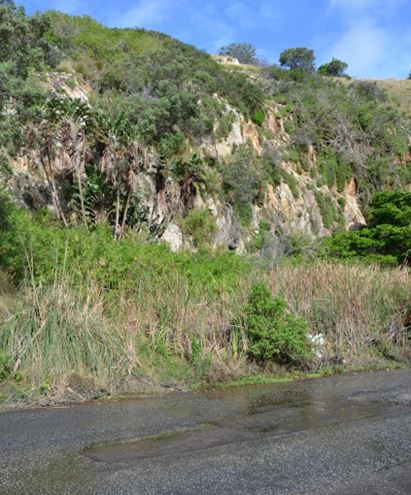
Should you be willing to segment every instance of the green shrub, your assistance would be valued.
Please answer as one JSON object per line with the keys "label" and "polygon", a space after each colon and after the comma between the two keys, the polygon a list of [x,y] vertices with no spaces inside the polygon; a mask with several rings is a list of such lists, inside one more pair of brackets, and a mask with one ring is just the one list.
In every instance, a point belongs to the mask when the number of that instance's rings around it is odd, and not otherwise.
{"label": "green shrub", "polygon": [[253,217],[253,207],[251,202],[245,201],[241,201],[234,205],[234,211],[242,227],[249,227],[250,224]]}
{"label": "green shrub", "polygon": [[58,50],[46,42],[46,34],[49,28],[49,22],[44,14],[37,14],[31,17],[27,16],[23,7],[19,7],[12,1],[0,1],[0,115],[0,148],[6,150],[11,156],[16,154],[25,143],[24,126],[35,117],[38,104],[44,101],[44,93],[39,81],[38,73],[50,66],[55,66],[58,62]]}
{"label": "green shrub", "polygon": [[265,176],[265,166],[262,159],[256,155],[255,151],[251,145],[247,144],[234,147],[232,155],[227,162],[220,165],[220,169],[223,179],[223,188],[227,201],[232,204],[243,225],[248,225],[252,217],[252,206],[258,199],[262,189]]}
{"label": "green shrub", "polygon": [[265,112],[262,110],[258,110],[253,114],[252,119],[255,124],[261,127],[263,126],[265,119]]}
{"label": "green shrub", "polygon": [[283,71],[276,66],[264,71],[267,87],[277,102],[288,106],[281,108],[280,116],[286,117],[288,109],[292,109],[292,120],[285,121],[285,131],[294,138],[304,134],[317,153],[319,171],[325,182],[331,187],[337,185],[339,192],[343,191],[347,178],[355,176],[363,203],[366,206],[373,192],[394,184],[398,186],[406,184],[408,174],[405,166],[391,166],[398,161],[398,156],[405,157],[407,150],[407,137],[409,125],[396,109],[387,105],[384,96],[375,84],[367,82],[339,82],[313,74],[301,73],[297,74],[293,71]]}
{"label": "green shrub", "polygon": [[12,211],[14,207],[12,204],[10,199],[7,194],[0,189],[0,231],[9,229],[11,227],[10,222],[10,218]]}
{"label": "green shrub", "polygon": [[300,152],[297,148],[293,147],[287,151],[287,159],[291,162],[295,164],[298,164],[300,161]]}
{"label": "green shrub", "polygon": [[[233,291],[239,280],[249,269],[248,260],[230,252],[172,253],[165,243],[148,243],[134,234],[115,241],[109,228],[105,225],[99,225],[90,232],[81,227],[63,228],[58,222],[52,221],[48,215],[30,215],[26,210],[15,208],[10,216],[10,229],[0,231],[0,267],[10,274],[17,283],[23,282],[28,273],[28,262],[31,266],[34,281],[53,282],[55,275],[55,266],[61,264],[70,275],[73,281],[81,284],[84,279],[94,279],[108,296],[133,287],[145,280],[154,288],[168,280],[180,276],[186,281],[192,293],[203,293],[215,294],[221,291]],[[199,216],[206,236],[215,229],[208,211]]]}
{"label": "green shrub", "polygon": [[183,133],[177,132],[178,133],[169,134],[164,137],[161,141],[159,145],[159,151],[160,157],[164,160],[168,160],[173,156],[183,152],[185,147],[185,137]]}
{"label": "green shrub", "polygon": [[288,172],[284,170],[282,174],[282,176],[284,180],[290,189],[294,198],[295,199],[299,199],[300,195],[297,179],[295,178],[294,174]]}
{"label": "green shrub", "polygon": [[233,124],[235,120],[235,114],[231,112],[223,116],[218,119],[218,126],[216,132],[215,131],[215,136],[218,141],[222,141],[228,137],[232,129]]}
{"label": "green shrub", "polygon": [[266,284],[260,283],[252,287],[250,296],[245,310],[247,334],[249,342],[248,352],[250,357],[259,362],[273,361],[283,364],[297,364],[309,357],[307,321],[290,313],[287,308],[287,303],[282,297],[273,297]]}
{"label": "green shrub", "polygon": [[216,233],[217,227],[214,217],[209,210],[203,209],[193,209],[182,222],[183,232],[191,236],[196,247],[198,247],[203,244],[207,244],[211,243],[213,235]]}
{"label": "green shrub", "polygon": [[333,200],[320,191],[315,191],[315,197],[322,217],[323,223],[325,228],[328,229],[334,226],[334,225],[339,219],[337,210]]}
{"label": "green shrub", "polygon": [[12,363],[11,356],[8,354],[2,351],[0,351],[0,383],[7,379],[7,378],[10,374],[12,369]]}
{"label": "green shrub", "polygon": [[261,220],[259,224],[259,227],[258,232],[255,236],[253,241],[253,245],[252,247],[254,251],[260,251],[263,247],[266,242],[271,227],[269,222],[266,220]]}

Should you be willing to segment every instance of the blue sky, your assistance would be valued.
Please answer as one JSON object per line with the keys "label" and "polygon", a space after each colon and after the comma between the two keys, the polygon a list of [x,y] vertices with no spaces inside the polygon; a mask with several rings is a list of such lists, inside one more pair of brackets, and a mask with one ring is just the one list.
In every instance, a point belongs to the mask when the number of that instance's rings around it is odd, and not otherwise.
{"label": "blue sky", "polygon": [[212,53],[216,53],[220,47],[231,42],[250,41],[258,50],[259,56],[271,62],[276,62],[281,51],[288,47],[305,46],[315,50],[319,64],[336,57],[349,63],[349,73],[356,77],[383,78],[405,78],[411,70],[411,0],[186,0],[118,0],[114,1],[92,0],[18,0],[17,3],[24,5],[29,13],[52,8],[73,14],[88,14],[109,26],[128,27],[142,27],[164,32]]}

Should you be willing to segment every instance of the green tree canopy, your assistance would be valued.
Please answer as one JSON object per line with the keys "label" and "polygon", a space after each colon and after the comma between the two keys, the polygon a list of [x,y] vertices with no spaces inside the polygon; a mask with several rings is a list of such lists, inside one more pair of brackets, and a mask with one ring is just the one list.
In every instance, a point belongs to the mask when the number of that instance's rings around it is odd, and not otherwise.
{"label": "green tree canopy", "polygon": [[57,65],[61,52],[48,42],[47,35],[50,28],[50,23],[45,15],[37,14],[31,17],[27,16],[23,7],[17,7],[13,1],[7,0],[0,0],[0,141],[0,147],[10,153],[14,153],[24,142],[22,131],[24,125],[28,120],[32,120],[38,104],[43,98],[43,91],[39,82],[39,74],[45,67]]}
{"label": "green tree canopy", "polygon": [[219,54],[225,56],[229,56],[235,58],[242,64],[256,65],[258,62],[256,55],[256,50],[251,44],[247,43],[231,43],[230,45],[223,47],[219,50]]}
{"label": "green tree canopy", "polygon": [[11,0],[0,0],[0,62],[8,64],[9,72],[18,77],[27,78],[30,68],[40,69],[45,63],[48,65],[55,65],[58,61],[58,55],[56,50],[47,41],[45,36],[50,28],[50,23],[46,16],[37,14],[32,17],[27,16],[23,7],[17,7]]}
{"label": "green tree canopy", "polygon": [[298,47],[296,48],[291,48],[284,50],[281,54],[279,59],[281,66],[287,68],[291,70],[299,69],[306,72],[315,72],[315,55],[313,50],[302,47]]}
{"label": "green tree canopy", "polygon": [[372,200],[367,217],[368,225],[358,231],[340,234],[326,241],[329,253],[334,256],[345,258],[364,258],[386,264],[409,263],[411,256],[411,192],[394,191],[377,193]]}
{"label": "green tree canopy", "polygon": [[330,62],[323,65],[319,67],[318,72],[323,75],[327,76],[338,77],[343,77],[346,75],[345,72],[348,68],[348,64],[340,60],[333,58]]}

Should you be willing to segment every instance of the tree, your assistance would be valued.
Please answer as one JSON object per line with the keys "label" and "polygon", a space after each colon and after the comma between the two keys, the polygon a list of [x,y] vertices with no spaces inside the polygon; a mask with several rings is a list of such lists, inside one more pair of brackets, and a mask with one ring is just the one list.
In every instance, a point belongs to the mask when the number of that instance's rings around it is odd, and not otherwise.
{"label": "tree", "polygon": [[222,164],[223,188],[226,196],[226,200],[232,205],[236,213],[245,224],[249,223],[252,217],[252,209],[251,205],[257,200],[262,187],[264,172],[261,161],[256,156],[252,147],[249,144],[245,145],[240,145],[234,148],[232,154],[226,163]]}
{"label": "tree", "polygon": [[409,264],[411,257],[411,193],[403,191],[394,191],[390,192],[381,192],[376,194],[371,202],[368,214],[368,225],[360,230],[337,235],[325,241],[326,246],[330,255],[345,258],[363,258],[371,262],[380,262],[384,264]]}
{"label": "tree", "polygon": [[88,149],[86,135],[86,128],[91,119],[90,111],[88,105],[84,102],[78,99],[69,100],[57,98],[48,102],[48,110],[52,113],[54,113],[53,117],[60,120],[59,137],[59,161],[64,169],[73,174],[77,184],[81,212],[84,225],[87,226],[87,215],[85,205],[83,186],[83,182],[85,177],[85,166]]}
{"label": "tree", "polygon": [[46,16],[42,14],[36,14],[31,17],[27,16],[23,7],[17,7],[13,1],[7,0],[0,0],[0,149],[5,149],[11,155],[15,155],[24,144],[23,128],[26,123],[31,120],[36,113],[36,107],[44,101],[44,88],[41,84],[39,75],[48,67],[59,62],[55,56],[58,50],[47,41],[50,24]]}
{"label": "tree", "polygon": [[302,47],[298,47],[296,48],[290,48],[285,50],[281,53],[279,61],[282,67],[285,67],[291,70],[299,69],[306,72],[315,72],[315,55],[313,50]]}
{"label": "tree", "polygon": [[[14,76],[24,79],[28,77],[29,73],[32,68],[39,70],[49,63],[48,58],[49,52],[55,49],[47,41],[46,36],[47,32],[50,28],[50,23],[47,17],[41,14],[36,14],[31,17],[27,16],[23,7],[17,7],[12,1],[6,0],[0,0],[0,62],[7,62],[9,72]],[[55,58],[54,65],[58,64],[59,60]]]}
{"label": "tree", "polygon": [[99,171],[105,176],[115,193],[115,212],[114,239],[121,239],[124,234],[127,223],[127,219],[133,196],[136,194],[138,186],[138,174],[143,164],[143,153],[137,140],[136,131],[121,113],[115,120],[102,113],[98,115],[98,126],[104,149],[98,165]]}
{"label": "tree", "polygon": [[348,68],[348,64],[340,60],[333,58],[330,62],[323,65],[319,67],[318,71],[321,75],[335,77],[343,77],[346,75],[345,72]]}
{"label": "tree", "polygon": [[222,47],[219,51],[219,55],[232,57],[237,59],[241,64],[256,65],[259,63],[256,57],[256,50],[251,44],[247,43],[233,43],[225,47]]}
{"label": "tree", "polygon": [[26,154],[29,166],[35,169],[41,169],[43,172],[50,190],[55,213],[59,219],[63,221],[64,225],[68,227],[68,222],[60,196],[59,192],[58,181],[59,170],[56,166],[56,147],[57,133],[56,124],[52,124],[48,119],[47,113],[43,110],[39,118],[34,122],[27,125],[26,130],[27,134],[26,139]]}
{"label": "tree", "polygon": [[410,71],[408,76],[408,80],[411,80],[411,71]]}

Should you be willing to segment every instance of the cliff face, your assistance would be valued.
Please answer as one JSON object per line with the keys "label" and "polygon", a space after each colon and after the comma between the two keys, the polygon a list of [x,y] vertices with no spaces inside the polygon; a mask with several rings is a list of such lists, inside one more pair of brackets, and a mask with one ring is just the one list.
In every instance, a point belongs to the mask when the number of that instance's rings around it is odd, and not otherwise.
{"label": "cliff face", "polygon": [[[278,67],[244,66],[231,59],[213,57],[163,34],[139,29],[110,29],[87,17],[74,17],[53,11],[33,20],[11,4],[2,8],[5,37],[3,86],[0,92],[0,186],[8,188],[18,203],[34,210],[48,207],[65,226],[81,224],[92,230],[96,224],[107,223],[116,239],[133,232],[153,241],[164,240],[174,249],[198,249],[204,245],[245,252],[268,251],[272,253],[287,251],[295,241],[324,236],[343,229],[354,229],[364,224],[361,208],[368,204],[376,191],[407,188],[411,181],[409,121],[394,108],[381,88],[371,81],[335,80],[313,71],[282,69]],[[20,38],[14,34],[23,31],[28,35]]]}
{"label": "cliff face", "polygon": [[[317,158],[313,146],[308,146],[304,169],[287,155],[293,141],[285,130],[287,119],[281,116],[281,106],[271,103],[261,126],[249,120],[215,94],[216,101],[224,107],[224,117],[229,124],[223,136],[218,132],[219,122],[215,122],[215,132],[187,145],[186,156],[198,156],[201,160],[215,164],[231,161],[234,151],[246,147],[250,149],[253,157],[246,165],[250,168],[257,168],[257,162],[265,158],[275,162],[277,180],[266,179],[260,188],[258,201],[252,204],[248,223],[241,222],[232,205],[221,192],[222,178],[217,166],[213,170],[219,187],[211,189],[205,181],[198,183],[193,179],[179,180],[168,170],[163,167],[159,155],[154,148],[145,147],[143,163],[136,177],[135,187],[139,198],[139,209],[144,210],[146,223],[159,239],[166,241],[173,250],[196,248],[192,232],[184,228],[184,219],[194,211],[206,211],[215,225],[209,239],[209,244],[243,253],[251,250],[256,237],[263,232],[274,244],[283,238],[295,234],[301,234],[311,238],[328,235],[338,228],[351,229],[357,228],[365,223],[358,199],[355,178],[348,180],[343,190],[319,184],[318,179],[312,172],[317,167]],[[33,209],[44,208],[55,209],[54,192],[45,169],[39,166],[41,159],[39,149],[28,150],[14,161],[6,178],[7,186],[19,203]],[[49,74],[45,86],[51,97],[62,93],[68,98],[80,100],[88,104],[90,88],[84,85],[74,84],[70,74]],[[65,176],[71,172],[64,164],[61,153],[56,153],[53,159],[58,194],[68,217],[75,221],[69,200],[65,196]],[[57,148],[61,147],[61,136],[55,136]],[[102,211],[100,217],[96,216],[96,222],[105,220]],[[85,151],[80,159],[91,160]],[[80,166],[83,175],[86,163]]]}

